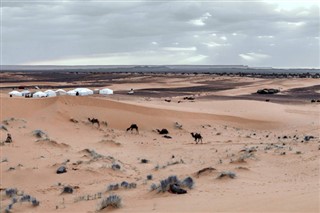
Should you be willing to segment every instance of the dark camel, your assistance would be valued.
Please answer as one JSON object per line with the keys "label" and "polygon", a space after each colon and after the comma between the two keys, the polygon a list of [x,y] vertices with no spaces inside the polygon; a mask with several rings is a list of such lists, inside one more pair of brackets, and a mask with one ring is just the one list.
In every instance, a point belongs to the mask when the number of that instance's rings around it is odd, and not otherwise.
{"label": "dark camel", "polygon": [[159,129],[155,129],[157,130],[159,134],[169,134],[168,130],[167,129],[163,129],[160,131]]}
{"label": "dark camel", "polygon": [[12,143],[12,139],[11,134],[10,135],[8,132],[7,137],[5,141],[7,143]]}
{"label": "dark camel", "polygon": [[96,122],[98,126],[100,129],[100,123],[98,119],[94,118],[90,119],[89,117],[88,120],[88,121],[92,123],[93,126]]}
{"label": "dark camel", "polygon": [[200,140],[202,144],[202,140],[203,138],[200,133],[194,133],[192,132],[191,134],[197,144],[198,144],[198,143]]}
{"label": "dark camel", "polygon": [[139,133],[138,128],[139,127],[135,124],[130,124],[132,125],[128,128],[127,129],[126,131],[130,131],[129,130],[132,132],[134,128],[138,134]]}

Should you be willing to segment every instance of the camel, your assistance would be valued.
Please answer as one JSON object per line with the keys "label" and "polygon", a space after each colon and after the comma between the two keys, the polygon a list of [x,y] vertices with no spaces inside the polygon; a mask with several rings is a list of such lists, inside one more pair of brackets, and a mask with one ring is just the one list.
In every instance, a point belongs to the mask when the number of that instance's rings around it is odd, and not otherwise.
{"label": "camel", "polygon": [[166,129],[162,129],[161,131],[158,129],[156,129],[159,134],[169,134],[168,130]]}
{"label": "camel", "polygon": [[134,128],[138,134],[139,133],[137,124],[130,124],[132,125],[128,128],[127,129],[126,131],[130,131],[129,130],[132,132]]}
{"label": "camel", "polygon": [[91,119],[89,118],[88,117],[88,121],[92,123],[93,126],[96,122],[97,123],[99,128],[100,128],[100,123],[98,119],[94,118]]}
{"label": "camel", "polygon": [[194,133],[192,132],[191,134],[193,138],[194,138],[196,143],[197,143],[197,145],[200,140],[202,144],[202,138],[203,138],[200,133]]}
{"label": "camel", "polygon": [[7,143],[12,143],[12,139],[11,134],[10,135],[8,132],[7,137],[5,141]]}

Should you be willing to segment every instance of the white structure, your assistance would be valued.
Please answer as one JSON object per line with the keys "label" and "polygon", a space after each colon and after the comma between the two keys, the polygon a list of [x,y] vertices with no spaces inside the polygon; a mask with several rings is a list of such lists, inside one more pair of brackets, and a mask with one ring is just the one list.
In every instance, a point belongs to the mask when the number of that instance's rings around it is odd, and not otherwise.
{"label": "white structure", "polygon": [[99,94],[104,95],[108,95],[113,94],[113,90],[112,90],[108,88],[103,88],[105,89],[101,89],[99,92]]}
{"label": "white structure", "polygon": [[64,90],[62,89],[58,89],[54,92],[56,92],[56,95],[65,95],[68,93]]}
{"label": "white structure", "polygon": [[77,88],[73,90],[77,93],[78,91],[79,96],[93,95],[94,92],[91,90],[87,88]]}
{"label": "white structure", "polygon": [[87,88],[76,88],[76,89],[68,91],[67,94],[73,96],[83,96],[92,95],[94,94],[93,90],[91,90]]}
{"label": "white structure", "polygon": [[21,91],[22,96],[30,95],[31,94],[29,90],[25,90]]}
{"label": "white structure", "polygon": [[8,93],[10,96],[10,97],[15,96],[22,96],[22,93],[17,91],[12,91]]}
{"label": "white structure", "polygon": [[75,90],[71,90],[67,92],[67,95],[74,96],[76,96],[76,91]]}
{"label": "white structure", "polygon": [[47,94],[41,91],[37,91],[39,92],[35,92],[32,97],[34,98],[38,98],[47,97]]}
{"label": "white structure", "polygon": [[47,94],[47,97],[53,97],[57,96],[56,92],[52,90],[47,90],[43,93]]}

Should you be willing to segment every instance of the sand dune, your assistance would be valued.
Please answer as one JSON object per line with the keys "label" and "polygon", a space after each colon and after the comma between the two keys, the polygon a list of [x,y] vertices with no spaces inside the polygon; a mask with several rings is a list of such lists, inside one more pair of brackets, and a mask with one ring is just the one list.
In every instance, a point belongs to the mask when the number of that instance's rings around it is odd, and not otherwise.
{"label": "sand dune", "polygon": [[[90,97],[74,97],[66,96],[38,99],[10,98],[1,96],[1,122],[9,131],[1,130],[1,141],[4,141],[8,131],[13,136],[13,143],[1,145],[1,189],[14,187],[37,198],[40,202],[40,206],[34,207],[26,203],[13,205],[13,212],[95,212],[101,198],[111,194],[117,194],[122,198],[123,206],[116,212],[319,212],[319,105],[290,105],[243,100],[225,101],[201,100],[190,102],[164,104],[162,99],[143,100],[130,98],[118,101],[116,96],[112,98]],[[195,182],[193,189],[187,189],[188,194],[178,195],[167,192],[159,193],[149,190],[152,183],[156,184],[171,175],[175,175],[180,179],[190,176]],[[108,185],[123,182],[136,183],[136,188],[123,188],[113,191],[108,191]],[[196,144],[189,133],[198,131],[203,137],[203,143]],[[222,171],[231,171],[236,174],[236,178],[217,178]],[[1,191],[2,210],[12,201]],[[167,128],[172,139],[165,138],[154,130]],[[139,134],[124,130],[135,122],[139,127]],[[108,122],[99,126],[90,124],[88,117]],[[71,194],[62,194],[63,186],[72,186],[75,191]],[[197,176],[197,171],[210,166],[215,169]],[[68,172],[56,175],[56,170],[61,166],[66,166]],[[46,135],[39,138],[33,134],[34,129],[43,131]],[[182,129],[175,128],[175,122],[182,124]],[[309,135],[315,136],[308,141],[304,137]],[[147,175],[152,175],[152,180],[147,180]]]}

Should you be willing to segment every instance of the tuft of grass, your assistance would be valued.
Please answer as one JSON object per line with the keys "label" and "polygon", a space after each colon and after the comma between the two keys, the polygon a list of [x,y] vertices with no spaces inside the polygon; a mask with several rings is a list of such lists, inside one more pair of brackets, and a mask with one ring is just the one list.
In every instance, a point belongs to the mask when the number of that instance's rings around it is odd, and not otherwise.
{"label": "tuft of grass", "polygon": [[32,133],[35,137],[40,138],[48,138],[48,135],[43,131],[38,129],[33,131],[32,132]]}
{"label": "tuft of grass", "polygon": [[99,204],[98,205],[97,210],[99,211],[109,207],[116,208],[120,208],[122,204],[122,200],[120,196],[116,195],[110,195],[110,196],[103,198]]}
{"label": "tuft of grass", "polygon": [[228,177],[232,179],[234,179],[236,177],[236,173],[235,173],[231,171],[222,171],[218,176],[217,178],[220,179],[224,177]]}

